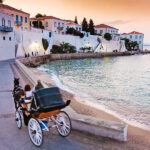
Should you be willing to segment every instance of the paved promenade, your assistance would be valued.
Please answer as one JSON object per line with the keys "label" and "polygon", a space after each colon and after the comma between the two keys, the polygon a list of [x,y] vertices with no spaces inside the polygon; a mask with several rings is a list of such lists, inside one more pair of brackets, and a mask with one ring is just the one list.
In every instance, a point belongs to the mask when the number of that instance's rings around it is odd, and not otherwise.
{"label": "paved promenade", "polygon": [[[0,61],[0,150],[35,150],[40,148],[36,148],[30,141],[28,134],[27,127],[23,126],[21,130],[18,130],[14,118],[14,105],[12,95],[10,90],[12,90],[13,86],[13,80],[14,76],[12,71],[10,65],[13,61]],[[97,140],[97,139],[88,135],[84,135],[84,134],[73,131],[69,137],[65,138],[60,137],[56,131],[55,132],[55,129],[50,132],[44,134],[44,141],[43,146],[39,149],[48,150],[97,150],[104,149],[103,146],[103,139],[101,139]]]}

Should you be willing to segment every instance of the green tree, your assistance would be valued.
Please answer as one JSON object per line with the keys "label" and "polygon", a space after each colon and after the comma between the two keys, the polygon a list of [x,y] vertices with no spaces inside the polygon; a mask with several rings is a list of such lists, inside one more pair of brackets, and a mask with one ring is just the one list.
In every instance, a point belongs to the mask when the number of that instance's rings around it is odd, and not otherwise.
{"label": "green tree", "polygon": [[95,33],[94,24],[92,19],[90,19],[89,27],[89,31],[91,35],[94,35]]}
{"label": "green tree", "polygon": [[139,44],[135,41],[133,42],[132,40],[130,43],[131,50],[137,50],[139,48]]}
{"label": "green tree", "polygon": [[76,15],[74,23],[78,24],[77,16]]}
{"label": "green tree", "polygon": [[110,33],[106,33],[105,32],[104,37],[107,41],[109,41],[113,38],[112,37]]}
{"label": "green tree", "polygon": [[47,39],[42,38],[42,42],[44,50],[46,51],[49,45]]}
{"label": "green tree", "polygon": [[86,31],[88,31],[88,25],[86,19],[87,18],[84,18],[82,24],[82,31],[88,32]]}
{"label": "green tree", "polygon": [[37,18],[47,16],[45,14],[43,15],[40,13],[38,13],[35,17]]}
{"label": "green tree", "polygon": [[139,44],[135,41],[131,41],[127,38],[122,38],[124,39],[120,39],[125,41],[125,45],[128,51],[135,50],[137,50],[139,48]]}
{"label": "green tree", "polygon": [[120,40],[124,40],[125,42],[125,46],[129,52],[131,49],[130,44],[130,40],[128,38],[124,38]]}

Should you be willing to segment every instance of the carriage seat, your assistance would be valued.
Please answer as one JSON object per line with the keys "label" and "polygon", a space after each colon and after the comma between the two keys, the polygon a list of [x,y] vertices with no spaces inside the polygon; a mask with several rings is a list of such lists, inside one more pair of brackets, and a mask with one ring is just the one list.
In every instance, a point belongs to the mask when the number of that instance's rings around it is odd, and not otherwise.
{"label": "carriage seat", "polygon": [[70,102],[69,100],[66,104],[63,100],[60,92],[58,87],[51,87],[49,88],[43,88],[36,91],[34,95],[35,96],[34,98],[35,104],[32,103],[31,107],[36,107],[36,106],[38,107],[38,111],[41,112],[47,112],[49,111],[58,110],[63,108],[70,104]]}

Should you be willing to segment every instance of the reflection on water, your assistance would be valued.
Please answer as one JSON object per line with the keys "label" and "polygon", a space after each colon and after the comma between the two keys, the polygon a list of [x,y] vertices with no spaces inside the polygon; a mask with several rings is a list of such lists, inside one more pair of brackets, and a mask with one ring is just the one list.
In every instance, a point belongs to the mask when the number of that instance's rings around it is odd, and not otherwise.
{"label": "reflection on water", "polygon": [[97,59],[68,60],[54,61],[39,67],[45,69],[51,74],[55,74],[59,79],[61,83],[65,85],[77,93],[83,93],[93,97],[93,101],[100,104],[130,120],[135,120],[141,123],[145,124],[150,125],[150,55],[135,55],[137,56],[114,57],[108,58],[108,57]]}

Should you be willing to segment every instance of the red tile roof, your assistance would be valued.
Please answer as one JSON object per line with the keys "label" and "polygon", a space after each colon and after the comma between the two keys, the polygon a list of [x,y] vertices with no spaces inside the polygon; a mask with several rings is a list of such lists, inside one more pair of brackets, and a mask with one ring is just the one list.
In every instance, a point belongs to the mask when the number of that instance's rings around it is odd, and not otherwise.
{"label": "red tile roof", "polygon": [[135,34],[144,34],[139,32],[133,31],[129,33],[123,33],[120,35],[124,35]]}
{"label": "red tile roof", "polygon": [[144,34],[139,32],[134,31],[129,33],[130,34]]}
{"label": "red tile roof", "polygon": [[101,25],[96,25],[95,28],[109,28],[119,30],[116,28],[112,27],[105,24],[99,24]]}
{"label": "red tile roof", "polygon": [[63,20],[69,23],[74,23],[74,21],[70,20]]}
{"label": "red tile roof", "polygon": [[30,15],[30,14],[18,9],[12,7],[7,5],[1,4],[0,5],[0,9],[6,9],[14,11],[21,13],[26,13],[24,14]]}
{"label": "red tile roof", "polygon": [[73,22],[71,23],[66,24],[69,26],[69,25],[72,26],[73,25],[80,26],[82,26]]}
{"label": "red tile roof", "polygon": [[50,19],[54,19],[63,21],[65,21],[61,19],[53,16],[43,16],[45,17],[32,18],[29,19],[32,20],[41,20]]}

